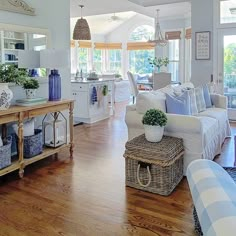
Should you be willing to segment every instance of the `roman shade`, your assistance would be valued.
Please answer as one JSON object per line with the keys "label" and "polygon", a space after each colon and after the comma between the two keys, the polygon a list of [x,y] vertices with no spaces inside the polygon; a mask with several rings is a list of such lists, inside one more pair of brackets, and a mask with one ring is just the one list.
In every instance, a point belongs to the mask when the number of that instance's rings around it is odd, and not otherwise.
{"label": "roman shade", "polygon": [[150,50],[155,48],[155,43],[143,42],[129,42],[131,43],[127,43],[127,50]]}
{"label": "roman shade", "polygon": [[181,39],[181,31],[173,31],[169,32],[166,32],[165,34],[165,38],[168,40],[174,40]]}
{"label": "roman shade", "polygon": [[190,28],[188,29],[186,29],[185,34],[185,38],[187,39],[191,39],[192,33],[192,29]]}
{"label": "roman shade", "polygon": [[122,43],[95,43],[95,49],[99,49],[110,50],[122,49]]}
{"label": "roman shade", "polygon": [[70,45],[71,48],[75,48],[75,41],[73,40],[71,40]]}
{"label": "roman shade", "polygon": [[78,41],[78,47],[81,48],[92,48],[92,42],[88,41]]}

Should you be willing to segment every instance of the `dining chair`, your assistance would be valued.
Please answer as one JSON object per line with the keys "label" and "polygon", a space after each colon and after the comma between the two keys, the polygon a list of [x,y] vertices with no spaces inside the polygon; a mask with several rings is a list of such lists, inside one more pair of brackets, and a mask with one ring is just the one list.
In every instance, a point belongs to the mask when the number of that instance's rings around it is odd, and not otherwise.
{"label": "dining chair", "polygon": [[171,73],[161,72],[159,73],[154,73],[153,78],[153,90],[156,90],[166,87],[166,86],[171,84]]}
{"label": "dining chair", "polygon": [[133,95],[133,105],[135,102],[135,100],[139,92],[137,86],[137,84],[134,78],[134,76],[129,70],[127,73],[130,84],[131,92],[132,97]]}

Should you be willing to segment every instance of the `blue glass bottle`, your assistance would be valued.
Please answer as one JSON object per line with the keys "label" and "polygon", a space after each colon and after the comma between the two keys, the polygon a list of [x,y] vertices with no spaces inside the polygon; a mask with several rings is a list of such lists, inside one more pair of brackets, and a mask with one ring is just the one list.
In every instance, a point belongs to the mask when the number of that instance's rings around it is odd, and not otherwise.
{"label": "blue glass bottle", "polygon": [[58,70],[51,70],[51,74],[49,76],[49,101],[57,101],[61,100],[61,78],[58,72]]}

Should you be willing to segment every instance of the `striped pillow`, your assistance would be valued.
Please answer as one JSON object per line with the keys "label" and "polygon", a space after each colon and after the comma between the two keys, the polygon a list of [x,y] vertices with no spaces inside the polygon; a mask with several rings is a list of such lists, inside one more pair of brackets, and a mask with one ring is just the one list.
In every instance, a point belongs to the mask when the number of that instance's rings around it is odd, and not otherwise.
{"label": "striped pillow", "polygon": [[197,105],[198,113],[206,110],[206,105],[204,97],[203,89],[202,87],[199,87],[194,89],[195,91],[196,101]]}
{"label": "striped pillow", "polygon": [[187,90],[190,98],[190,105],[191,115],[193,115],[193,116],[198,114],[198,109],[196,99],[195,90],[193,89],[189,89]]}

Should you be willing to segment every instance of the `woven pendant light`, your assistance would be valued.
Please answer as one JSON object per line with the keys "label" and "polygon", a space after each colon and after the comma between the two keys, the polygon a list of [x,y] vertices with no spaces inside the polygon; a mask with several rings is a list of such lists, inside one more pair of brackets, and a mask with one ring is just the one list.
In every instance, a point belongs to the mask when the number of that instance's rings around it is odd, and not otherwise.
{"label": "woven pendant light", "polygon": [[73,33],[73,40],[91,40],[91,35],[89,26],[87,20],[83,18],[82,14],[82,10],[84,6],[85,5],[80,5],[81,11],[81,18],[77,20]]}

